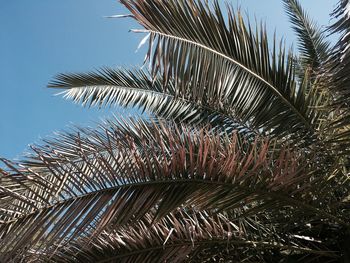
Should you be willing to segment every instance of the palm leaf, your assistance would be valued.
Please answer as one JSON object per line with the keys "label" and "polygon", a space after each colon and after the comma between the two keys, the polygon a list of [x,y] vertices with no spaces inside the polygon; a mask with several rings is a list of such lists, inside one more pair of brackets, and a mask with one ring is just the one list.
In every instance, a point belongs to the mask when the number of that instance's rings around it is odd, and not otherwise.
{"label": "palm leaf", "polygon": [[325,38],[320,28],[309,16],[302,8],[298,0],[284,0],[285,8],[290,20],[293,25],[293,28],[296,33],[298,37],[298,45],[303,66],[304,71],[310,69],[314,71],[318,69],[321,65],[325,63],[329,56],[328,50],[329,48],[329,43],[325,41]]}
{"label": "palm leaf", "polygon": [[329,85],[334,94],[334,104],[339,107],[339,106],[346,109],[348,108],[349,92],[348,86],[349,86],[348,70],[349,68],[349,55],[347,51],[349,46],[349,27],[350,21],[348,15],[348,9],[349,1],[345,0],[341,0],[337,8],[333,11],[333,16],[338,19],[333,25],[329,27],[329,31],[334,34],[340,34],[339,40],[333,48],[332,53],[332,57],[329,62],[327,69],[325,73],[330,78]]}
{"label": "palm leaf", "polygon": [[[230,214],[211,214],[207,211],[197,212],[187,208],[169,214],[155,224],[152,221],[152,216],[148,215],[137,223],[130,226],[125,226],[117,230],[110,230],[104,231],[92,241],[82,239],[69,246],[58,250],[50,259],[53,262],[109,262],[113,261],[124,262],[162,262],[166,261],[177,262],[204,262],[216,259],[234,260],[236,262],[249,260],[265,261],[283,258],[283,253],[288,253],[291,258],[300,259],[308,256],[311,260],[317,256],[325,260],[330,260],[338,257],[335,253],[327,252],[325,246],[312,241],[307,242],[307,238],[303,239],[288,233],[276,233],[277,224],[267,224],[260,222],[260,218],[230,219]],[[40,253],[38,259],[43,260],[46,256]]]}
{"label": "palm leaf", "polygon": [[237,115],[245,121],[249,121],[256,128],[265,130],[276,136],[282,136],[293,132],[314,133],[311,113],[305,99],[296,101],[297,97],[306,98],[305,91],[296,87],[294,79],[292,55],[286,56],[284,50],[277,51],[276,44],[274,44],[271,57],[265,29],[258,28],[256,33],[251,29],[249,23],[246,27],[240,14],[234,14],[231,8],[228,8],[228,25],[226,25],[224,17],[216,0],[212,8],[198,1],[144,1],[122,0],[121,2],[129,9],[134,17],[145,29],[150,35],[148,57],[153,74],[160,72],[165,81],[174,79],[175,85],[179,87],[179,94],[186,94],[190,89],[195,95],[192,100],[199,101],[209,99],[215,103],[223,100],[225,108],[232,107]]}
{"label": "palm leaf", "polygon": [[161,123],[150,125],[136,122],[118,125],[102,127],[100,131],[82,130],[78,133],[66,134],[42,147],[33,147],[35,153],[30,159],[17,165],[6,162],[11,172],[2,171],[1,184],[4,190],[1,196],[1,212],[0,236],[2,258],[7,259],[26,254],[29,249],[40,250],[54,246],[61,246],[83,236],[90,237],[96,235],[110,224],[121,226],[141,218],[151,209],[156,209],[154,220],[158,220],[181,205],[193,206],[198,209],[211,209],[222,210],[239,208],[245,201],[246,213],[250,213],[292,206],[298,208],[301,215],[320,216],[343,224],[340,219],[318,208],[314,204],[308,205],[298,199],[290,198],[291,192],[295,198],[311,191],[308,187],[298,190],[297,182],[303,182],[309,176],[298,157],[282,149],[269,152],[269,143],[257,140],[254,144],[237,141],[237,136],[223,140],[223,136],[216,136],[211,132]]}
{"label": "palm leaf", "polygon": [[210,101],[198,101],[194,99],[192,92],[185,94],[179,95],[179,91],[172,81],[168,81],[167,85],[163,85],[162,77],[158,77],[152,80],[148,72],[141,70],[132,70],[103,68],[101,71],[79,74],[59,74],[48,86],[54,88],[65,89],[62,93],[65,98],[70,99],[85,106],[91,106],[106,107],[114,105],[118,105],[126,107],[139,107],[142,111],[146,110],[160,117],[174,120],[179,123],[183,122],[205,126],[211,125],[211,128],[227,132],[232,132],[232,130],[237,130],[247,138],[253,138],[260,133],[238,118],[232,109],[210,103]]}
{"label": "palm leaf", "polygon": [[[154,80],[145,79],[144,73],[103,70],[97,73],[85,74],[61,74],[49,86],[67,88],[65,96],[85,104],[102,106],[116,103],[125,106],[137,106],[149,110],[159,116],[189,122],[211,122],[213,126],[218,127],[226,123],[237,123],[245,129],[267,133],[281,138],[296,133],[310,141],[310,136],[315,132],[316,106],[307,103],[317,100],[308,98],[314,94],[300,88],[294,80],[294,65],[292,55],[286,56],[284,50],[277,51],[277,46],[274,42],[271,57],[265,29],[258,29],[256,34],[243,23],[243,18],[228,8],[228,27],[225,22],[218,4],[214,4],[214,11],[196,1],[169,1],[164,2],[140,1],[122,1],[150,34],[150,40],[148,56],[151,63],[151,69]],[[195,23],[200,18],[202,23]],[[134,78],[134,84],[129,81]],[[207,38],[212,34],[213,39]]]}
{"label": "palm leaf", "polygon": [[[198,262],[209,262],[222,260],[265,261],[306,260],[317,262],[334,261],[346,256],[349,236],[349,150],[341,148],[350,144],[347,80],[349,1],[341,0],[335,15],[341,18],[332,27],[333,31],[343,34],[326,64],[327,48],[320,32],[295,0],[284,1],[299,38],[304,68],[296,74],[295,56],[274,42],[270,49],[266,30],[260,26],[254,29],[228,5],[227,16],[223,14],[217,1],[211,6],[198,0],[121,0],[131,13],[149,35],[149,49],[146,57],[150,63],[150,73],[138,70],[107,69],[85,74],[59,74],[49,86],[63,89],[64,96],[84,105],[104,107],[113,105],[136,106],[158,117],[141,120],[108,120],[97,129],[79,129],[57,135],[40,146],[32,146],[32,153],[23,161],[16,163],[3,159],[6,169],[0,169],[0,259],[5,262],[44,262],[117,261],[126,262],[163,260]],[[324,73],[316,78],[310,68]],[[325,99],[320,87],[330,90]],[[332,102],[323,107],[328,98]]]}
{"label": "palm leaf", "polygon": [[331,94],[331,98],[328,104],[329,117],[328,115],[329,124],[327,128],[329,135],[326,141],[331,149],[332,149],[341,156],[343,154],[347,155],[350,143],[350,114],[349,110],[350,100],[350,94],[349,90],[350,82],[349,76],[350,62],[349,50],[350,40],[349,28],[350,22],[349,15],[349,1],[345,0],[340,0],[338,5],[332,14],[336,21],[328,29],[330,33],[340,37],[331,51],[331,56],[325,65],[322,76],[325,82],[323,86],[324,89]]}

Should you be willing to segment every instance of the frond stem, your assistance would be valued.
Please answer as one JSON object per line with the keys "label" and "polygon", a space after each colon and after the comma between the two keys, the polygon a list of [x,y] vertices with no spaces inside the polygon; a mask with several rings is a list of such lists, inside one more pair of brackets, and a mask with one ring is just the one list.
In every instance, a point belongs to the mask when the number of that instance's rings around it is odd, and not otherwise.
{"label": "frond stem", "polygon": [[146,30],[134,30],[134,32],[147,33],[151,33],[174,39],[188,43],[192,45],[197,46],[215,54],[233,63],[246,71],[262,82],[266,85],[273,90],[273,91],[286,105],[292,109],[292,110],[301,120],[310,131],[314,132],[313,128],[311,126],[304,116],[295,108],[295,106],[290,103],[273,85],[257,74],[242,64],[230,57],[211,48],[199,43],[183,38],[168,34],[167,34],[157,31],[145,29]]}
{"label": "frond stem", "polygon": [[[114,191],[118,189],[124,188],[137,187],[148,185],[169,184],[179,184],[183,183],[190,184],[190,183],[195,184],[212,185],[225,186],[226,188],[230,188],[234,187],[239,190],[243,192],[247,192],[247,189],[243,189],[243,187],[238,186],[231,183],[208,181],[210,180],[188,179],[175,179],[171,180],[153,181],[140,182],[132,183],[124,185],[120,185],[113,187],[90,192],[85,194],[74,197],[60,201],[51,205],[40,208],[30,213],[20,216],[15,219],[9,220],[4,223],[8,224],[12,223],[21,218],[30,216],[44,210],[66,203],[72,202],[77,199],[84,198],[89,196],[98,194],[104,192]],[[256,194],[264,196],[270,196],[277,199],[304,209],[314,212],[315,214],[322,215],[327,218],[331,219],[349,229],[349,224],[345,222],[341,219],[333,215],[300,201],[296,200],[293,198],[282,195],[276,192],[268,191],[260,191],[254,190],[251,194]]]}
{"label": "frond stem", "polygon": [[260,241],[261,242],[255,241],[233,240],[228,240],[230,239],[225,240],[219,239],[221,240],[211,240],[199,241],[183,240],[183,242],[176,244],[171,244],[163,246],[156,246],[149,248],[134,251],[121,255],[110,257],[109,258],[97,261],[99,263],[109,262],[112,260],[119,259],[155,250],[159,250],[169,248],[188,246],[198,245],[199,246],[203,245],[218,244],[226,245],[228,244],[242,246],[250,246],[255,247],[257,246],[269,248],[276,248],[280,250],[290,250],[302,252],[306,252],[311,254],[336,257],[328,252],[334,252],[332,251],[322,251],[314,250],[307,248],[292,246],[285,245],[273,243]]}

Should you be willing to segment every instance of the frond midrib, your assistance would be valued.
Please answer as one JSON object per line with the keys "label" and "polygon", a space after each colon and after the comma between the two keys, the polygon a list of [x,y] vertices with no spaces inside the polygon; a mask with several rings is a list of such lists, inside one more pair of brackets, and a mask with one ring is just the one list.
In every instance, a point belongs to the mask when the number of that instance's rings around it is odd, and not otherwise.
{"label": "frond midrib", "polygon": [[152,33],[181,41],[197,46],[215,54],[233,63],[247,72],[262,82],[272,90],[284,103],[286,105],[300,118],[302,122],[310,131],[314,132],[313,128],[308,121],[298,110],[295,106],[291,103],[280,93],[276,87],[253,71],[248,68],[241,63],[234,59],[218,51],[203,44],[184,38],[165,33],[158,31],[147,29],[143,29],[145,30],[138,30],[138,32],[147,32]]}
{"label": "frond midrib", "polygon": [[75,200],[84,198],[98,194],[101,194],[105,192],[113,191],[118,190],[123,188],[138,187],[149,185],[168,184],[181,184],[185,183],[190,184],[188,183],[196,184],[196,183],[200,184],[219,185],[228,187],[233,185],[231,184],[233,183],[217,182],[207,180],[193,179],[173,179],[169,180],[149,181],[129,183],[124,185],[118,185],[116,186],[89,192],[89,193],[84,194],[68,198],[57,202],[51,205],[47,206],[43,206],[32,212],[27,214],[23,214],[23,216],[18,217],[15,219],[4,221],[5,224],[9,224],[17,221],[22,218],[27,217],[51,208],[62,205],[66,203],[74,202]]}
{"label": "frond midrib", "polygon": [[185,246],[196,246],[218,244],[227,244],[245,246],[273,248],[281,250],[289,250],[308,253],[323,256],[331,256],[336,257],[329,252],[333,251],[325,251],[315,250],[307,248],[290,245],[286,245],[274,243],[263,241],[236,240],[224,239],[226,240],[218,239],[207,240],[195,241],[185,239],[180,243],[166,244],[138,250],[123,254],[106,258],[105,259],[96,261],[98,263],[103,263],[110,262],[114,260],[139,254],[146,253],[151,251],[169,248]]}
{"label": "frond midrib", "polygon": [[120,185],[95,191],[90,192],[85,194],[73,197],[63,200],[49,206],[45,206],[38,209],[34,211],[12,220],[7,220],[5,224],[10,224],[19,220],[20,219],[42,212],[44,210],[52,208],[67,203],[74,202],[75,200],[107,192],[112,192],[124,188],[136,187],[140,187],[148,185],[169,184],[194,184],[213,185],[224,186],[225,188],[232,189],[232,187],[240,191],[262,196],[264,200],[266,195],[276,199],[295,206],[309,210],[317,214],[333,220],[346,227],[350,227],[348,223],[345,222],[341,219],[329,213],[318,208],[298,200],[292,197],[286,196],[275,191],[269,191],[268,189],[264,191],[253,189],[253,191],[249,191],[249,188],[245,188],[241,186],[233,184],[232,182],[228,182],[212,181],[204,179],[167,179],[169,180],[150,181],[130,183],[125,185]]}

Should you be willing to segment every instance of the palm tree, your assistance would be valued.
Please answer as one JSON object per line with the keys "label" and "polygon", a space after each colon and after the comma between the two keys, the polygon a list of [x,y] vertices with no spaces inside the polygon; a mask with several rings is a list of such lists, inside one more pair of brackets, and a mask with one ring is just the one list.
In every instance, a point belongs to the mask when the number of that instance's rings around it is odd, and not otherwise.
{"label": "palm tree", "polygon": [[296,0],[284,0],[286,10],[298,39],[298,55],[268,36],[263,26],[252,26],[247,18],[228,4],[224,9],[218,1],[182,0],[119,0],[131,13],[127,16],[137,21],[144,28],[135,32],[145,32],[149,44],[146,58],[150,70],[104,68],[96,72],[58,75],[48,86],[63,90],[64,97],[87,106],[106,107],[116,105],[136,107],[149,113],[138,118],[125,119],[116,117],[103,123],[96,129],[80,128],[58,134],[52,139],[31,147],[33,152],[18,163],[3,159],[7,168],[0,171],[0,249],[2,262],[284,262],[349,262],[350,232],[349,158],[350,136],[350,54],[348,50],[350,41],[349,0],[341,0],[333,14],[336,23],[328,27],[328,33],[340,37],[334,46],[327,42],[326,34],[309,17]]}

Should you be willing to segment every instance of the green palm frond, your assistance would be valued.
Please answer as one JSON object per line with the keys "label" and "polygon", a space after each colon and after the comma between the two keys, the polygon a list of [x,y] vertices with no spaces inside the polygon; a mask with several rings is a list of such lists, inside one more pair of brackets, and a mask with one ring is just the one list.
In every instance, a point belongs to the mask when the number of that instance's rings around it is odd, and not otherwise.
{"label": "green palm frond", "polygon": [[324,217],[343,225],[342,220],[319,208],[313,203],[307,204],[298,197],[310,192],[311,184],[306,183],[300,191],[297,182],[304,182],[310,178],[307,168],[301,165],[303,157],[299,154],[296,155],[284,149],[277,149],[271,152],[268,142],[259,140],[253,143],[239,142],[236,136],[224,139],[208,131],[162,123],[148,125],[144,122],[122,123],[107,126],[98,131],[90,130],[81,130],[77,133],[65,134],[41,147],[33,147],[34,153],[32,157],[16,166],[5,160],[11,172],[2,171],[1,184],[3,190],[1,195],[0,236],[2,258],[8,259],[26,254],[29,249],[40,250],[54,246],[62,246],[78,238],[95,236],[108,225],[123,225],[141,218],[151,209],[156,209],[154,220],[158,220],[181,205],[191,206],[197,209],[208,209],[223,210],[240,208],[245,203],[245,213],[250,214],[292,206],[299,211],[296,216]]}
{"label": "green palm frond", "polygon": [[314,71],[318,69],[321,65],[325,63],[329,56],[329,43],[326,41],[320,28],[309,16],[303,9],[298,1],[299,0],[283,0],[285,7],[287,13],[295,31],[298,37],[298,46],[300,53],[300,58],[303,65],[303,71],[310,69]]}
{"label": "green palm frond", "polygon": [[[286,55],[283,49],[277,50],[277,45],[273,44],[271,56],[266,33],[263,28],[258,28],[257,33],[244,23],[242,16],[228,7],[228,13],[227,24],[217,1],[211,7],[199,1],[144,1],[122,0],[121,2],[130,10],[134,17],[145,29],[150,35],[148,56],[153,74],[159,72],[164,76],[164,80],[173,79],[181,94],[185,94],[189,90],[196,91],[196,96],[192,99],[202,101],[204,97],[224,102],[225,107],[232,107],[237,115],[245,121],[249,121],[255,127],[267,131],[276,136],[282,136],[291,133],[305,132],[314,133],[312,112],[307,104],[305,91],[297,87],[294,78],[294,68],[292,54]],[[297,97],[303,98],[297,101]]]}

